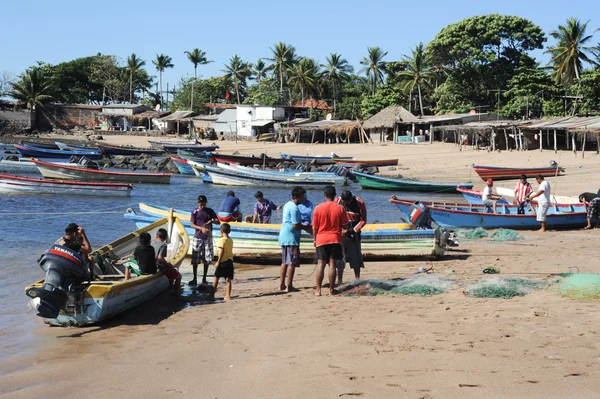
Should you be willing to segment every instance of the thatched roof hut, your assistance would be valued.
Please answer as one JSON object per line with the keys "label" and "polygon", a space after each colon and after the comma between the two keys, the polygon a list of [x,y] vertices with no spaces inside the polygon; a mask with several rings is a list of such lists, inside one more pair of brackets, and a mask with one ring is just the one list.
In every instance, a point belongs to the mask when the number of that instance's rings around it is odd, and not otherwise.
{"label": "thatched roof hut", "polygon": [[397,122],[414,123],[419,123],[419,119],[413,115],[401,106],[391,106],[384,109],[370,118],[362,125],[365,130],[383,128],[390,129],[394,129]]}

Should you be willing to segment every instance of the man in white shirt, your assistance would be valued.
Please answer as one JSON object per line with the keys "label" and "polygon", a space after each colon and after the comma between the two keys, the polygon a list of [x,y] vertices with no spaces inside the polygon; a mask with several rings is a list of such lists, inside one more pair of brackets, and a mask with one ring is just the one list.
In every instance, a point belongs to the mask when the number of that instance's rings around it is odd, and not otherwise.
{"label": "man in white shirt", "polygon": [[482,191],[482,201],[485,206],[486,210],[493,207],[493,214],[497,213],[496,211],[497,205],[497,201],[502,197],[493,194],[493,181],[490,177],[486,182],[486,187]]}
{"label": "man in white shirt", "polygon": [[541,222],[541,227],[539,231],[544,233],[546,230],[546,216],[549,208],[550,200],[550,194],[551,188],[549,183],[545,181],[543,175],[539,175],[535,177],[539,185],[538,191],[529,195],[528,199],[531,201],[535,198],[538,198],[537,202],[539,207],[536,218],[537,221]]}

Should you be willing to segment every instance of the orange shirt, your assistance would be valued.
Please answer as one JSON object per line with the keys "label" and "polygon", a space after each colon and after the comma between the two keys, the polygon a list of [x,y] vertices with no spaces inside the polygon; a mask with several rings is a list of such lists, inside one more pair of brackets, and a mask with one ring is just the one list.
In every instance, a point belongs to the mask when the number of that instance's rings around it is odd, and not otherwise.
{"label": "orange shirt", "polygon": [[342,228],[348,226],[348,218],[344,207],[332,201],[329,201],[319,205],[314,209],[312,227],[318,230],[315,238],[316,246],[320,246],[330,244],[342,244]]}

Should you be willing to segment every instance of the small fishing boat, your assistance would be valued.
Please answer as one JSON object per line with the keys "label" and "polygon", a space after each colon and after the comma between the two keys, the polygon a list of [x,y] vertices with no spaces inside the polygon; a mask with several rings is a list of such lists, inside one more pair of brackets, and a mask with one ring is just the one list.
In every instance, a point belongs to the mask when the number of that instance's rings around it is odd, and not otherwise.
{"label": "small fishing boat", "polygon": [[[465,199],[470,204],[480,205],[483,204],[482,197],[482,191],[478,190],[462,188],[457,188],[457,191],[462,194]],[[504,199],[497,200],[497,204],[509,204],[509,202]],[[496,194],[499,195],[501,194]]]}
{"label": "small fishing boat", "polygon": [[194,173],[193,168],[189,165],[187,160],[175,157],[171,156],[173,157],[170,157],[171,160],[177,168],[180,174],[185,175],[192,175],[193,177]]}
{"label": "small fishing boat", "polygon": [[155,140],[147,140],[150,145],[154,148],[157,149],[161,149],[165,145],[172,145],[189,146],[193,146],[199,144],[197,140],[179,141],[171,141],[163,140],[165,141]]}
{"label": "small fishing boat", "polygon": [[258,156],[243,156],[235,155],[215,154],[211,154],[210,159],[211,161],[216,162],[232,164],[249,165],[261,165],[268,164],[272,162],[277,163],[284,160],[280,158],[274,158],[270,157],[265,154],[262,154]]}
{"label": "small fishing boat", "polygon": [[[446,242],[436,231],[431,229],[417,230],[414,225],[407,223],[386,223],[382,224],[367,224],[362,231],[362,254],[367,259],[376,259],[382,257],[417,256],[441,256],[445,253]],[[234,253],[235,257],[249,256],[253,258],[272,257],[280,256],[281,248],[277,242],[281,224],[259,224],[231,222],[231,237],[235,240]],[[169,208],[139,203],[139,209],[146,215],[139,215],[129,210],[123,217],[134,221],[139,228],[151,223],[169,213]],[[315,250],[312,238],[309,234],[303,232],[301,238],[301,255],[308,259],[314,259]],[[190,211],[174,210],[174,215],[180,219],[190,235],[195,233],[190,224]],[[219,238],[217,233],[213,237],[216,245]]]}
{"label": "small fishing boat", "polygon": [[331,185],[338,186],[346,185],[348,179],[342,175],[339,175],[335,173],[325,172],[305,172],[300,170],[286,169],[286,168],[271,170],[255,169],[235,164],[229,164],[217,163],[217,167],[223,170],[240,173],[247,175],[261,177],[284,177],[288,179],[293,179],[304,180],[308,178],[313,179],[326,179],[330,181]]}
{"label": "small fishing boat", "polygon": [[211,154],[204,151],[184,150],[177,150],[177,157],[182,158],[180,159],[190,160],[202,163],[210,163],[210,158],[209,158]]}
{"label": "small fishing boat", "polygon": [[185,150],[200,151],[204,151],[211,152],[217,150],[219,147],[216,145],[201,145],[197,144],[191,145],[166,144],[165,144],[161,148],[165,151],[174,154],[176,154],[178,150],[184,149]]}
{"label": "small fishing boat", "polygon": [[14,160],[0,159],[0,173],[23,174],[40,174],[39,170],[35,164],[31,160],[31,158],[19,158],[18,160]]}
{"label": "small fishing boat", "polygon": [[340,158],[332,158],[335,164],[348,167],[363,166],[375,166],[379,167],[390,166],[394,166],[398,165],[398,159],[393,159],[371,160],[360,160]]}
{"label": "small fishing boat", "polygon": [[[550,194],[550,200],[552,203],[565,204],[580,204],[579,198],[576,196],[570,196],[554,195]],[[503,187],[495,187],[497,194],[507,199],[511,204],[514,199],[514,189],[507,188]],[[534,193],[537,190],[533,189]]]}
{"label": "small fishing boat", "polygon": [[512,168],[500,167],[477,165],[473,164],[472,168],[480,177],[484,181],[491,177],[494,180],[500,180],[519,179],[522,174],[524,174],[530,178],[539,175],[546,177],[564,174],[565,169],[559,166],[555,166],[536,168]]}
{"label": "small fishing boat", "polygon": [[[463,204],[440,202],[419,202],[429,210],[432,219],[439,225],[443,227],[472,228],[481,227],[489,229],[503,228],[514,229],[540,229],[540,222],[536,221],[536,216],[529,208],[525,208],[525,214],[518,214],[518,205],[498,205],[496,214],[483,205]],[[581,228],[587,224],[587,212],[584,204],[552,204],[548,210],[546,224],[547,228],[554,229]],[[404,200],[393,197],[389,201],[396,205],[404,214],[410,214],[413,201]]]}
{"label": "small fishing boat", "polygon": [[46,273],[45,279],[28,286],[24,291],[31,298],[30,307],[36,310],[45,323],[56,326],[82,326],[94,324],[140,305],[168,289],[169,281],[161,272],[133,277],[129,281],[124,281],[126,263],[139,242],[139,235],[144,231],[154,237],[160,228],[165,228],[169,234],[169,242],[167,248],[167,260],[177,268],[181,265],[189,249],[189,236],[179,219],[171,217],[158,220],[138,230],[116,240],[100,248],[90,255],[94,260],[91,270],[79,253],[55,244],[40,259],[39,264]]}
{"label": "small fishing boat", "polygon": [[148,148],[141,148],[125,146],[116,146],[105,144],[95,143],[99,148],[103,150],[104,153],[110,155],[114,155],[135,156],[145,154],[153,156],[164,156],[164,151],[160,149]]}
{"label": "small fishing boat", "polygon": [[80,182],[34,178],[0,174],[0,193],[7,194],[48,194],[65,195],[94,196],[127,197],[131,195],[131,191],[133,187],[131,184],[91,182]]}
{"label": "small fishing boat", "polygon": [[61,149],[55,144],[57,143],[36,142],[30,141],[20,141],[19,144],[32,147],[39,148],[57,150]]}
{"label": "small fishing boat", "polygon": [[68,150],[83,151],[97,151],[100,149],[97,147],[82,146],[70,144],[56,141],[55,143],[57,147],[61,150],[65,150],[70,151]]}
{"label": "small fishing boat", "polygon": [[36,165],[41,173],[45,178],[54,179],[80,180],[85,181],[99,181],[120,182],[131,183],[154,184],[170,184],[171,174],[167,173],[124,172],[116,171],[98,170],[39,161],[34,159],[33,161]]}
{"label": "small fishing boat", "polygon": [[353,171],[352,173],[363,188],[379,190],[389,190],[409,192],[436,193],[456,193],[458,188],[471,188],[474,186],[470,183],[455,183],[433,182],[414,180],[390,178],[362,173]]}
{"label": "small fishing boat", "polygon": [[90,159],[97,160],[101,159],[103,155],[101,150],[90,151],[82,150],[73,150],[47,149],[17,144],[14,146],[21,155],[25,157],[48,158],[58,158],[67,159],[73,156],[84,156]]}
{"label": "small fishing boat", "polygon": [[197,162],[191,160],[187,160],[189,166],[191,166],[194,174],[198,177],[201,178],[204,183],[213,183],[211,178],[207,173],[203,163]]}
{"label": "small fishing boat", "polygon": [[330,165],[335,164],[334,158],[340,160],[351,160],[352,156],[346,157],[339,156],[333,153],[331,156],[323,156],[319,155],[315,156],[301,155],[288,154],[280,153],[280,156],[285,159],[292,160],[297,163],[305,164],[320,165]]}

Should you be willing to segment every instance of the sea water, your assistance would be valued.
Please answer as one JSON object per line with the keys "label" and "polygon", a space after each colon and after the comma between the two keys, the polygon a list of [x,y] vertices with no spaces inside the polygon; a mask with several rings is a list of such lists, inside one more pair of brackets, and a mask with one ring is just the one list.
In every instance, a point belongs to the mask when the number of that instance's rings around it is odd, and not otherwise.
{"label": "sea water", "polygon": [[[135,223],[122,217],[128,208],[139,210],[137,206],[140,202],[190,211],[197,206],[197,197],[201,194],[208,196],[208,206],[217,211],[221,201],[231,189],[241,201],[241,209],[244,215],[252,214],[255,202],[254,193],[258,190],[263,191],[265,197],[282,206],[291,198],[291,188],[230,187],[205,184],[199,178],[174,175],[169,185],[135,185],[130,198],[119,198],[46,195],[0,195],[0,281],[2,285],[0,292],[0,366],[0,372],[6,371],[6,363],[8,359],[34,353],[43,337],[34,333],[36,329],[45,327],[35,313],[26,313],[28,298],[23,291],[26,286],[45,277],[36,260],[64,233],[65,226],[73,222],[83,227],[94,249],[106,244],[136,229]],[[432,194],[396,193],[361,189],[358,184],[347,188],[366,202],[369,222],[401,222],[399,210],[387,201],[392,193],[408,199],[430,199]],[[316,205],[323,202],[322,189],[309,189],[307,196]],[[462,201],[458,195],[436,196],[436,201]],[[271,222],[278,224],[281,220],[281,212],[275,212]],[[338,194],[344,189],[337,187]]]}

